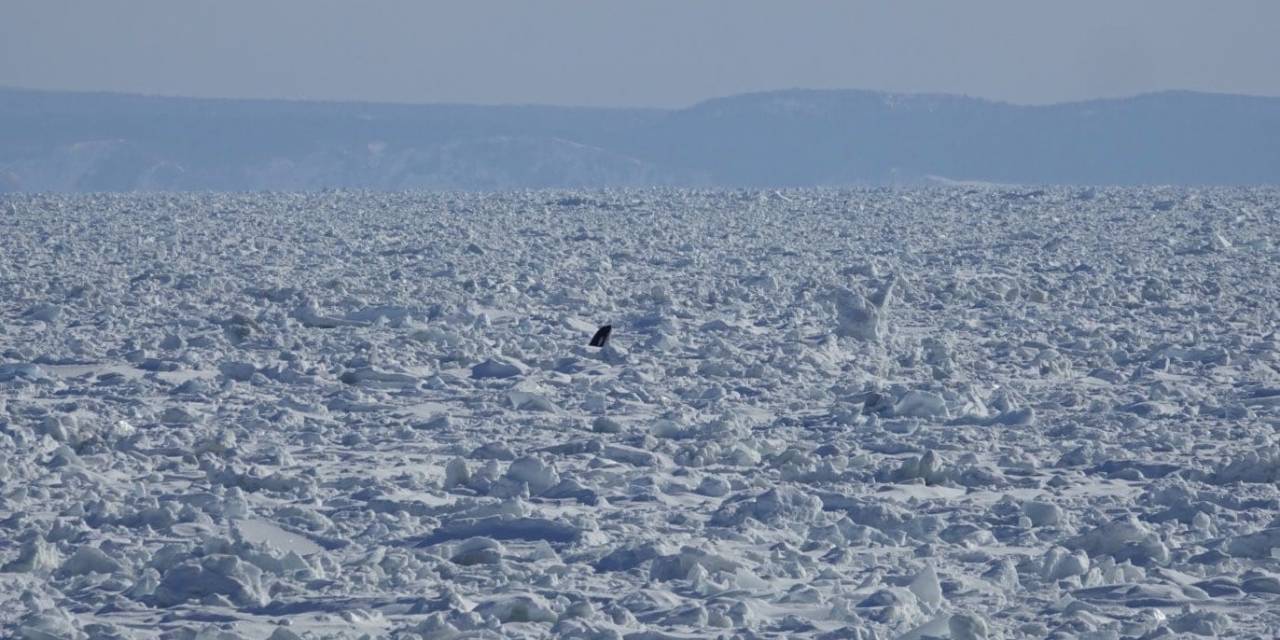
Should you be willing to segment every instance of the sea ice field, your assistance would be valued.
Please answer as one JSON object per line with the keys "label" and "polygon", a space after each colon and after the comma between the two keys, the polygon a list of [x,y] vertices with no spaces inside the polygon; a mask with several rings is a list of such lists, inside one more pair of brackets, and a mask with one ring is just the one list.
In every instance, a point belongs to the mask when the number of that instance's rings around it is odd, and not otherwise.
{"label": "sea ice field", "polygon": [[[28,639],[569,638],[585,639],[780,638],[900,639],[1280,637],[1280,189],[1266,188],[972,188],[746,191],[655,190],[460,194],[403,193],[0,195],[0,637]],[[613,328],[603,348],[587,344],[603,324]]]}

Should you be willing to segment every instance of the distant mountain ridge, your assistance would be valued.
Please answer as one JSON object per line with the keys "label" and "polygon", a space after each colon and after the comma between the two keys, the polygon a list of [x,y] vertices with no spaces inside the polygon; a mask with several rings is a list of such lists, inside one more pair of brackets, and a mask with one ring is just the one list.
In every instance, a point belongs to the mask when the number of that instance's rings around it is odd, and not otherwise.
{"label": "distant mountain ridge", "polygon": [[787,90],[718,98],[679,110],[512,106],[432,105],[203,99],[0,89],[0,191],[253,190],[313,190],[325,188],[483,190],[671,185],[709,187],[768,187],[915,184],[939,177],[949,180],[1031,184],[1280,184],[1280,99],[1177,91],[1046,106],[1022,106],[943,94],[896,94],[855,90]]}

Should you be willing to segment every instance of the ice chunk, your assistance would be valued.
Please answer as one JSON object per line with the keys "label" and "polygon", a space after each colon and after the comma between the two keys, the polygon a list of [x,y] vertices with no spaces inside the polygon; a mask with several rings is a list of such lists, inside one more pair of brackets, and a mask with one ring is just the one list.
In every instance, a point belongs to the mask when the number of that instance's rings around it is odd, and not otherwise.
{"label": "ice chunk", "polygon": [[497,541],[491,538],[483,537],[475,537],[466,540],[458,545],[450,557],[451,561],[457,564],[465,566],[498,564],[501,560],[504,550],[503,546]]}
{"label": "ice chunk", "polygon": [[234,556],[217,554],[198,559],[193,559],[177,565],[166,571],[153,597],[159,606],[168,607],[191,601],[198,601],[208,596],[217,595],[225,596],[230,602],[239,606],[264,606],[269,599],[263,584],[261,569]]}
{"label": "ice chunk", "polygon": [[1101,526],[1066,541],[1065,546],[1086,551],[1091,557],[1110,555],[1121,561],[1128,559],[1139,565],[1147,564],[1151,562],[1163,563],[1169,560],[1169,549],[1161,542],[1160,537],[1131,514],[1125,518]]}
{"label": "ice chunk", "polygon": [[314,328],[324,328],[355,327],[368,326],[367,322],[349,320],[323,315],[320,311],[315,300],[309,298],[305,298],[293,313],[293,317],[307,327]]}
{"label": "ice chunk", "polygon": [[951,615],[948,625],[951,640],[986,640],[990,633],[989,627],[985,619],[973,613],[964,612]]}
{"label": "ice chunk", "polygon": [[79,627],[76,621],[63,611],[59,609],[37,613],[24,620],[18,628],[18,639],[23,640],[81,640],[88,637]]}
{"label": "ice chunk", "polygon": [[837,320],[836,335],[850,337],[869,342],[878,342],[886,336],[887,329],[881,318],[881,310],[860,294],[845,288],[840,288],[833,292],[837,310]]}
{"label": "ice chunk", "polygon": [[1062,508],[1055,504],[1039,501],[1033,501],[1023,504],[1023,513],[1028,517],[1034,526],[1051,526],[1059,524],[1063,518],[1063,512]]}
{"label": "ice chunk", "polygon": [[622,425],[617,421],[605,416],[598,416],[592,423],[592,430],[597,433],[607,433],[605,434],[620,433],[622,430]]}
{"label": "ice chunk", "polygon": [[639,544],[631,543],[616,548],[595,562],[594,566],[596,570],[601,572],[626,571],[634,568],[645,562],[661,556],[662,552],[658,545],[651,543]]}
{"label": "ice chunk", "polygon": [[22,316],[42,322],[51,323],[56,322],[61,316],[63,311],[61,306],[49,303],[43,303],[30,307]]}
{"label": "ice chunk", "polygon": [[517,410],[553,413],[556,411],[555,405],[549,401],[546,397],[538,393],[522,391],[510,391],[507,395],[512,407]]}
{"label": "ice chunk", "polygon": [[928,565],[908,584],[908,589],[923,603],[935,608],[943,602],[943,596],[940,583],[936,572],[932,565]]}
{"label": "ice chunk", "polygon": [[1077,550],[1071,553],[1066,553],[1062,549],[1056,548],[1049,551],[1045,556],[1043,577],[1050,580],[1058,580],[1075,576],[1082,576],[1089,572],[1090,560],[1087,554],[1082,550]]}
{"label": "ice chunk", "polygon": [[922,456],[905,459],[899,467],[887,475],[890,480],[898,482],[906,482],[918,479],[923,480],[926,484],[933,485],[939,484],[947,480],[950,476],[944,460],[934,450],[928,450]]}
{"label": "ice chunk", "polygon": [[517,595],[507,595],[480,603],[473,611],[484,616],[492,616],[504,624],[526,622],[541,622],[550,623],[555,622],[558,617],[544,598],[536,594],[521,594]]}
{"label": "ice chunk", "polygon": [[445,474],[444,487],[448,489],[467,484],[470,478],[470,473],[464,459],[460,458],[455,458],[446,465]]}
{"label": "ice chunk", "polygon": [[106,555],[102,550],[95,546],[82,546],[61,566],[59,573],[72,576],[84,575],[90,573],[111,574],[121,570],[120,563]]}
{"label": "ice chunk", "polygon": [[6,363],[0,365],[0,382],[8,382],[17,379],[21,379],[32,381],[46,380],[50,378],[41,367],[35,364],[27,363]]}
{"label": "ice chunk", "polygon": [[560,481],[559,475],[553,467],[537,457],[526,456],[513,461],[509,467],[506,476],[510,479],[527,483],[532,495],[539,495]]}
{"label": "ice chunk", "polygon": [[722,497],[728,494],[731,490],[731,484],[726,480],[716,476],[706,476],[701,481],[696,490],[698,494],[711,497]]}
{"label": "ice chunk", "polygon": [[270,636],[268,636],[267,640],[303,640],[303,637],[286,627],[281,626],[275,628],[275,629]]}
{"label": "ice chunk", "polygon": [[692,571],[698,568],[707,572],[735,572],[743,565],[720,555],[692,547],[683,547],[679,553],[660,556],[654,559],[649,571],[650,579],[661,582],[675,580],[688,579]]}
{"label": "ice chunk", "polygon": [[1209,480],[1215,484],[1228,484],[1234,482],[1257,483],[1272,484],[1280,481],[1280,448],[1270,447],[1259,451],[1249,451],[1239,458],[1231,460],[1213,473]]}
{"label": "ice chunk", "polygon": [[937,394],[918,390],[911,390],[902,396],[893,407],[894,416],[905,417],[932,418],[948,418],[948,410],[944,399]]}
{"label": "ice chunk", "polygon": [[1280,527],[1272,527],[1249,534],[1234,537],[1229,540],[1226,549],[1231,556],[1261,559],[1267,559],[1271,558],[1275,549],[1280,548]]}
{"label": "ice chunk", "polygon": [[1003,412],[991,418],[991,423],[997,425],[1019,427],[1031,426],[1035,424],[1036,418],[1036,414],[1033,408],[1029,407],[1025,407]]}
{"label": "ice chunk", "polygon": [[410,374],[385,371],[366,366],[348,371],[341,375],[340,380],[346,384],[355,385],[363,384],[396,387],[414,387],[419,379]]}
{"label": "ice chunk", "polygon": [[749,518],[768,524],[774,524],[782,522],[813,522],[821,515],[823,506],[822,499],[792,487],[776,487],[754,498],[724,504],[711,517],[710,524],[714,526],[739,526]]}
{"label": "ice chunk", "polygon": [[56,569],[61,562],[61,558],[56,548],[39,535],[35,535],[24,542],[20,549],[18,558],[0,568],[0,572],[21,573],[46,573]]}
{"label": "ice chunk", "polygon": [[493,359],[488,359],[473,366],[471,372],[471,377],[475,379],[496,379],[509,378],[519,376],[524,373],[524,369],[515,363],[508,361]]}
{"label": "ice chunk", "polygon": [[257,369],[253,364],[244,362],[224,362],[219,365],[219,372],[226,378],[240,382],[248,382],[257,371]]}
{"label": "ice chunk", "polygon": [[571,542],[576,540],[583,534],[579,528],[565,521],[533,517],[514,517],[497,515],[480,518],[461,518],[448,521],[440,526],[431,534],[419,540],[417,546],[424,547],[451,540],[482,536],[486,536],[498,540],[522,539],[527,540],[545,540],[551,542]]}

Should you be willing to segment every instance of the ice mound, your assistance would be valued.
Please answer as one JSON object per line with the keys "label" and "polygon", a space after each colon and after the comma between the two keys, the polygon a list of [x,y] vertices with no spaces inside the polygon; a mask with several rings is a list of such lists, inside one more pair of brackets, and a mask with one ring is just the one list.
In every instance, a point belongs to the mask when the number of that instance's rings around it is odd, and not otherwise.
{"label": "ice mound", "polygon": [[1064,510],[1059,506],[1055,504],[1041,501],[1029,501],[1023,505],[1023,511],[1033,526],[1053,526],[1058,525],[1064,521]]}
{"label": "ice mound", "polygon": [[1272,527],[1252,533],[1233,537],[1227,542],[1226,550],[1231,556],[1263,559],[1273,558],[1280,546],[1280,527]]}
{"label": "ice mound", "polygon": [[30,616],[21,623],[17,630],[19,640],[83,640],[89,637],[75,619],[60,610],[54,610],[40,613]]}
{"label": "ice mound", "polygon": [[1280,448],[1274,447],[1269,447],[1259,451],[1247,451],[1242,458],[1230,461],[1216,470],[1210,477],[1210,481],[1216,484],[1227,484],[1236,482],[1273,484],[1280,481]]}
{"label": "ice mound", "polygon": [[371,367],[360,367],[343,373],[340,377],[341,382],[353,385],[368,384],[396,387],[412,387],[418,383],[418,378],[412,375],[400,372],[384,371]]}
{"label": "ice mound", "polygon": [[524,368],[516,363],[511,361],[492,359],[488,359],[472,367],[471,372],[471,377],[477,379],[497,379],[517,377],[524,373]]}
{"label": "ice mound", "polygon": [[527,391],[515,390],[507,393],[507,397],[512,408],[519,411],[523,411],[552,413],[556,413],[556,406],[546,397],[539,393]]}
{"label": "ice mound", "polygon": [[1129,560],[1136,564],[1142,565],[1154,563],[1159,564],[1168,563],[1170,556],[1169,550],[1158,535],[1132,515],[1112,522],[1103,524],[1064,542],[1068,548],[1083,550],[1091,557],[1110,555],[1118,561]]}
{"label": "ice mound", "polygon": [[211,598],[223,597],[233,605],[244,607],[264,606],[269,600],[261,569],[232,555],[212,555],[199,559],[193,559],[177,565],[164,572],[163,577],[153,596],[158,606],[171,607],[190,601],[204,602]]}
{"label": "ice mound", "polygon": [[749,518],[767,524],[777,524],[790,522],[801,523],[811,523],[819,519],[823,510],[822,499],[792,487],[778,487],[754,497],[740,497],[726,501],[712,516],[710,522],[714,526],[739,526]]}
{"label": "ice mound", "polygon": [[888,328],[882,316],[883,303],[879,305],[874,304],[862,295],[846,288],[837,288],[832,295],[837,311],[836,335],[855,338],[867,342],[879,342],[887,336]]}
{"label": "ice mound", "polygon": [[1083,576],[1088,573],[1091,565],[1089,555],[1083,550],[1078,550],[1070,553],[1060,549],[1051,549],[1042,560],[1041,578],[1045,580],[1060,580],[1076,576]]}
{"label": "ice mound", "polygon": [[[242,362],[224,362],[219,365],[219,372],[228,379],[240,382],[249,382],[254,374],[259,370],[252,363]],[[189,387],[188,391],[195,391],[197,390]]]}
{"label": "ice mound", "polygon": [[901,417],[934,418],[946,419],[949,414],[945,400],[939,395],[924,391],[916,390],[911,390],[898,399],[893,408],[893,415]]}
{"label": "ice mound", "polygon": [[55,570],[62,562],[61,555],[55,547],[47,542],[43,537],[37,534],[27,539],[20,548],[18,557],[0,568],[0,572],[15,573],[15,572],[46,573]]}
{"label": "ice mound", "polygon": [[665,554],[660,544],[652,543],[636,544],[632,543],[619,546],[615,548],[594,563],[594,568],[600,572],[627,571]]}
{"label": "ice mound", "polygon": [[325,315],[320,311],[318,303],[314,299],[307,297],[302,302],[292,313],[292,317],[299,321],[303,326],[311,328],[331,329],[343,327],[360,327],[365,326],[369,323],[364,321],[351,320]]}
{"label": "ice mound", "polygon": [[527,484],[532,495],[538,495],[543,493],[560,482],[560,477],[553,466],[536,457],[526,456],[512,462],[508,468],[506,475],[511,480]]}
{"label": "ice mound", "polygon": [[920,456],[906,459],[898,467],[887,474],[887,478],[896,482],[909,482],[913,480],[919,480],[927,484],[934,485],[943,483],[952,479],[952,472],[940,455],[930,449]]}
{"label": "ice mound", "polygon": [[4,363],[0,365],[0,383],[13,381],[15,380],[38,381],[51,379],[40,366],[32,363]]}
{"label": "ice mound", "polygon": [[450,520],[439,527],[430,535],[418,541],[418,546],[424,547],[451,540],[482,536],[486,536],[498,540],[543,540],[560,543],[576,541],[581,536],[582,530],[573,524],[539,517],[515,517],[503,515],[494,515],[480,518],[462,518]]}
{"label": "ice mound", "polygon": [[499,563],[502,559],[505,549],[498,541],[484,537],[474,537],[466,540],[459,544],[449,555],[451,561],[457,564],[465,566]]}
{"label": "ice mound", "polygon": [[951,640],[985,640],[990,637],[990,629],[985,619],[972,613],[957,613],[948,618],[948,629]]}
{"label": "ice mound", "polygon": [[508,595],[481,603],[472,611],[483,616],[493,617],[502,623],[543,622],[553,623],[558,619],[557,615],[550,607],[546,600],[537,594],[521,594],[519,595]]}
{"label": "ice mound", "polygon": [[649,576],[653,581],[665,581],[691,579],[696,577],[698,571],[711,573],[720,572],[736,572],[742,565],[732,560],[714,553],[692,547],[684,547],[677,553],[655,557],[650,567]]}
{"label": "ice mound", "polygon": [[74,576],[83,575],[92,573],[111,574],[122,570],[122,565],[116,560],[111,558],[99,548],[88,546],[81,546],[63,563],[59,570],[62,574]]}
{"label": "ice mound", "polygon": [[917,597],[918,601],[931,609],[939,607],[943,603],[944,598],[938,576],[934,568],[930,564],[912,579],[908,586],[909,590]]}

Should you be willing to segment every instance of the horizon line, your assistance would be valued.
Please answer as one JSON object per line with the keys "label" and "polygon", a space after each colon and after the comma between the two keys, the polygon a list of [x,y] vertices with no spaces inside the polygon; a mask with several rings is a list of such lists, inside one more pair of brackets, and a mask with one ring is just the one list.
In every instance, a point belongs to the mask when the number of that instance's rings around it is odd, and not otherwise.
{"label": "horizon line", "polygon": [[0,84],[0,91],[87,96],[98,96],[162,100],[327,105],[344,105],[418,107],[519,108],[574,109],[583,110],[676,112],[727,99],[790,93],[843,94],[861,93],[891,97],[924,98],[957,98],[993,104],[1027,108],[1049,108],[1068,105],[1122,101],[1162,95],[1179,94],[1273,100],[1280,99],[1280,95],[1253,94],[1178,88],[1171,88],[1120,95],[1042,103],[1026,103],[995,99],[970,94],[935,91],[898,91],[850,87],[846,88],[816,88],[796,87],[747,91],[702,99],[684,106],[674,107],[612,105],[581,105],[557,103],[523,102],[494,103],[457,101],[422,102],[389,100],[356,99],[284,98],[217,96],[204,96],[89,89],[53,89]]}

